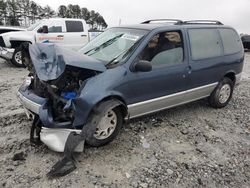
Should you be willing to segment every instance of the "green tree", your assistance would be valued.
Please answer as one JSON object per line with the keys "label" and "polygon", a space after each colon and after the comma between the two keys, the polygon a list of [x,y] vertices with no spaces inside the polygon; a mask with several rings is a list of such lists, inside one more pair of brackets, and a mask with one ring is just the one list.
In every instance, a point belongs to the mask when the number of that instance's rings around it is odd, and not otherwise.
{"label": "green tree", "polygon": [[38,8],[39,8],[37,4],[33,1],[31,1],[30,6],[30,11],[32,23],[34,23],[36,19],[38,16]]}
{"label": "green tree", "polygon": [[42,9],[43,12],[40,16],[43,18],[50,18],[54,16],[55,15],[55,11],[49,6],[47,5],[43,8]]}
{"label": "green tree", "polygon": [[84,19],[88,24],[88,22],[90,18],[90,13],[88,9],[86,8],[81,8],[81,18]]}
{"label": "green tree", "polygon": [[7,19],[7,24],[10,25],[16,26],[20,26],[20,25],[19,21],[21,16],[20,5],[20,1],[16,0],[8,0],[7,3],[7,10],[9,15]]}
{"label": "green tree", "polygon": [[1,25],[6,24],[7,12],[7,4],[4,0],[0,0],[0,20],[1,18],[0,23]]}
{"label": "green tree", "polygon": [[58,9],[58,16],[63,18],[67,17],[67,7],[64,5],[60,5]]}

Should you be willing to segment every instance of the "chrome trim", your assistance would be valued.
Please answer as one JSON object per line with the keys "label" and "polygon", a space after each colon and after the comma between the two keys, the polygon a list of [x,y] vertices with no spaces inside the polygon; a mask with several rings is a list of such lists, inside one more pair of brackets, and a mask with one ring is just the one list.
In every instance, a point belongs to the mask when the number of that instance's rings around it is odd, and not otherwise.
{"label": "chrome trim", "polygon": [[20,102],[21,102],[25,109],[27,109],[31,111],[36,114],[39,114],[39,110],[41,106],[41,105],[34,102],[25,97],[19,92],[18,91],[17,96],[18,98]]}
{"label": "chrome trim", "polygon": [[242,73],[238,73],[240,74],[235,75],[235,79],[236,77],[235,81],[235,85],[237,85],[241,82],[242,78]]}
{"label": "chrome trim", "polygon": [[130,115],[130,118],[133,118],[141,116],[159,111],[187,103],[204,98],[208,97],[215,88],[217,86],[218,82],[207,85],[188,90],[180,92],[165,96],[157,98],[152,99],[145,101],[129,105],[128,106],[128,111]]}
{"label": "chrome trim", "polygon": [[[69,129],[64,129],[48,128],[42,127],[41,131],[40,136],[41,141],[46,145],[52,150],[58,152],[64,152],[64,148],[68,137],[71,132],[75,132],[78,134],[82,133],[81,132],[81,130]],[[84,146],[84,141],[81,141],[77,147],[76,146],[75,152],[83,152]]]}

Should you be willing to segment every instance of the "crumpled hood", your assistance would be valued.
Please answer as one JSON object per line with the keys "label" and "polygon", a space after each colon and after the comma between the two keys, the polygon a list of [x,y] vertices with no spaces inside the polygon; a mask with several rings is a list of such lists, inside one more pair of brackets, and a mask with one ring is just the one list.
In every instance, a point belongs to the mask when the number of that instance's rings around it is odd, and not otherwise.
{"label": "crumpled hood", "polygon": [[90,57],[67,49],[62,48],[54,44],[44,44],[40,43],[42,44],[37,44],[29,45],[29,53],[33,64],[37,75],[39,79],[45,81],[57,79],[65,70],[66,65],[68,65],[81,68],[93,70],[101,72],[104,72],[106,69],[105,65],[100,61],[96,59]]}

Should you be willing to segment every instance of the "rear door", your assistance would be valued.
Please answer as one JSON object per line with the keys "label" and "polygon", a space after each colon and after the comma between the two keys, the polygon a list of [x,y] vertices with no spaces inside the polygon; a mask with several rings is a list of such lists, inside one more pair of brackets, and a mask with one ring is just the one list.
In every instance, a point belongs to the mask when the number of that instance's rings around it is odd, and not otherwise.
{"label": "rear door", "polygon": [[194,28],[188,29],[189,45],[190,52],[190,57],[189,61],[190,65],[190,73],[188,79],[188,89],[192,89],[196,88],[198,92],[202,95],[209,95],[210,93],[217,84],[220,79],[221,79],[224,72],[224,67],[225,61],[222,42],[217,28]]}
{"label": "rear door", "polygon": [[82,47],[87,43],[89,39],[88,34],[88,29],[86,23],[80,20],[65,20],[65,23],[66,31],[64,34],[64,46],[73,50],[78,50]]}

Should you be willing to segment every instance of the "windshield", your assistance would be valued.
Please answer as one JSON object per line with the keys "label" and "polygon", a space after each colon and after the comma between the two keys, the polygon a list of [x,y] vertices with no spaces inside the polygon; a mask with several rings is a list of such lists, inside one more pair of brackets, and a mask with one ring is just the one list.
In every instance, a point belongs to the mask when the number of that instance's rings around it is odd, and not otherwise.
{"label": "windshield", "polygon": [[29,31],[33,31],[36,27],[37,29],[37,25],[38,27],[41,23],[43,21],[41,20],[39,21],[38,21],[30,26],[30,27],[26,29]]}
{"label": "windshield", "polygon": [[126,56],[126,58],[128,54],[127,52],[131,51],[130,49],[148,32],[144,30],[131,29],[121,28],[112,28],[97,36],[96,38],[91,41],[80,50],[80,52],[105,62],[108,64],[116,59],[116,63],[117,62],[122,59]]}

